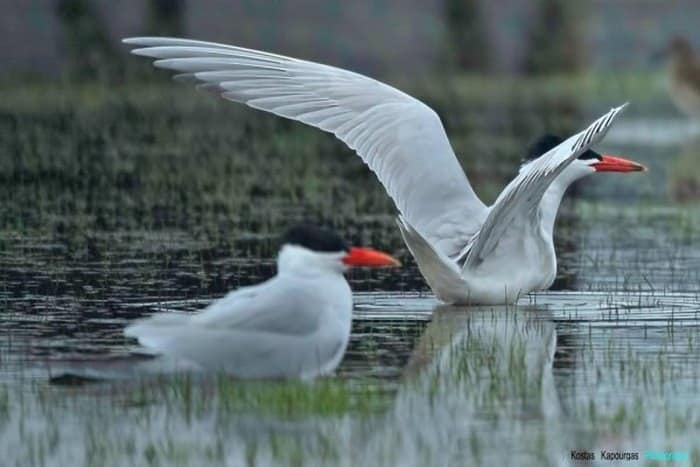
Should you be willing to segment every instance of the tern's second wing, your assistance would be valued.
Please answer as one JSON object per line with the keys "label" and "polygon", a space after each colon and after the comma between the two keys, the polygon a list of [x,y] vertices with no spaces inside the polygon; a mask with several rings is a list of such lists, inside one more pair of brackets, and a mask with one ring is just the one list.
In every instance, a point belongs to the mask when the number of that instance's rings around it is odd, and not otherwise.
{"label": "tern's second wing", "polygon": [[627,104],[610,110],[610,111],[595,121],[583,131],[569,138],[532,162],[522,169],[516,178],[512,180],[499,196],[490,211],[481,229],[468,246],[464,269],[478,266],[493,250],[506,230],[519,215],[527,215],[538,206],[545,192],[555,178],[580,155],[604,137],[615,118]]}

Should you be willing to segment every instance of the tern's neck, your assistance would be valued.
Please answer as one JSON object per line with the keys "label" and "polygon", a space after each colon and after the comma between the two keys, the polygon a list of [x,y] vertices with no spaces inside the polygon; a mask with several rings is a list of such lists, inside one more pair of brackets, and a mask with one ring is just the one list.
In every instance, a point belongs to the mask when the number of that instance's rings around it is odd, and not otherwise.
{"label": "tern's neck", "polygon": [[344,270],[344,266],[342,262],[342,257],[346,254],[343,252],[336,253],[330,252],[317,252],[295,245],[284,245],[280,251],[277,259],[278,273],[291,273],[297,275],[315,275],[325,273],[342,274]]}
{"label": "tern's neck", "polygon": [[545,192],[540,203],[541,225],[547,237],[551,239],[553,235],[553,230],[556,217],[563,196],[569,186],[574,180],[563,179],[559,177],[552,182],[552,183]]}

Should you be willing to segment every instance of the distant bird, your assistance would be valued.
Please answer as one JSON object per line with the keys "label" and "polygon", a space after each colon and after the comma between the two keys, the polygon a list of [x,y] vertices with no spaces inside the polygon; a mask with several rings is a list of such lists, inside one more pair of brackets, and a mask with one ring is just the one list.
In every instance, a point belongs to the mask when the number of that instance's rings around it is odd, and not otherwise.
{"label": "distant bird", "polygon": [[700,120],[700,60],[694,52],[692,45],[685,38],[677,37],[671,40],[662,54],[668,57],[668,84],[670,96],[678,108],[689,117],[695,120]]}
{"label": "distant bird", "polygon": [[583,131],[565,140],[550,136],[541,138],[534,147],[535,159],[522,166],[518,175],[504,190],[493,205],[488,207],[476,196],[456,158],[437,114],[425,104],[394,88],[365,76],[338,68],[245,48],[178,38],[139,37],[124,39],[125,43],[138,46],[132,53],[156,59],[155,66],[181,72],[176,77],[200,81],[199,87],[216,93],[227,99],[304,123],[332,133],[354,150],[375,173],[400,211],[399,226],[405,241],[426,280],[439,299],[449,303],[466,304],[492,304],[513,303],[524,293],[549,288],[556,276],[556,258],[552,237],[554,221],[563,193],[572,182],[594,172],[628,172],[645,170],[643,166],[628,160],[596,153],[589,148],[601,139],[624,106],[612,109]]}
{"label": "distant bird", "polygon": [[276,276],[258,285],[235,290],[198,313],[172,312],[159,313],[138,321],[125,328],[125,335],[136,338],[149,352],[177,363],[177,367],[207,371],[220,371],[242,378],[310,378],[333,371],[341,361],[348,343],[351,327],[352,293],[342,273],[351,266],[400,266],[399,262],[387,254],[368,248],[350,247],[334,232],[311,226],[298,226],[286,233],[277,261],[278,271]]}

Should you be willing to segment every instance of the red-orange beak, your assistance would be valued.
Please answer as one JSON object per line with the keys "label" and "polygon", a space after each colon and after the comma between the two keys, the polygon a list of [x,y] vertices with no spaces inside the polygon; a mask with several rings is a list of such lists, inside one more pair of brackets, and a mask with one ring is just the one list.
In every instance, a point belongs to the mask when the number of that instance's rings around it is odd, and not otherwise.
{"label": "red-orange beak", "polygon": [[370,248],[356,247],[351,247],[348,254],[342,259],[343,263],[349,266],[362,266],[379,267],[383,266],[396,267],[401,266],[400,262],[388,254]]}
{"label": "red-orange beak", "polygon": [[646,167],[630,160],[615,156],[607,155],[602,155],[600,161],[596,162],[591,165],[597,172],[628,172],[647,171]]}

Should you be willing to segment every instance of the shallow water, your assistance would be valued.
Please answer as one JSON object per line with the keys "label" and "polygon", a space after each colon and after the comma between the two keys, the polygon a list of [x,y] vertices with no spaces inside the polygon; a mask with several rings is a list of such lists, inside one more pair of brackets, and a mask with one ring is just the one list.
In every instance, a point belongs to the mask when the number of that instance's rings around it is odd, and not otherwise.
{"label": "shallow water", "polygon": [[[37,382],[37,374],[14,376],[13,384],[5,384],[2,438],[17,466],[35,458],[51,464],[99,458],[106,465],[125,465],[140,459],[196,465],[201,459],[241,466],[247,462],[313,465],[341,464],[440,465],[455,463],[502,465],[517,457],[521,463],[536,465],[568,465],[571,450],[642,452],[655,449],[687,451],[697,463],[696,439],[700,431],[700,415],[696,408],[700,362],[697,350],[700,334],[697,298],[694,294],[650,294],[550,292],[525,299],[518,306],[463,309],[439,305],[434,299],[410,294],[357,294],[353,341],[337,377],[302,386],[300,391],[322,400],[331,383],[332,401],[306,401],[294,383],[244,383],[224,379],[186,380],[175,378],[114,383],[62,389]],[[20,441],[24,450],[8,449]]]}
{"label": "shallow water", "polygon": [[[67,116],[41,122],[18,112],[3,129],[32,121],[37,134],[65,152],[76,148],[51,136],[70,128],[81,157],[99,156],[106,147],[131,147],[112,162],[83,160],[91,173],[108,173],[91,181],[100,189],[82,187],[80,170],[46,165],[29,136],[11,140],[13,150],[26,150],[2,199],[8,209],[0,218],[0,447],[6,465],[140,464],[317,465],[444,465],[573,464],[570,451],[594,451],[600,465],[600,450],[637,452],[643,462],[644,450],[673,450],[689,453],[687,464],[700,465],[700,415],[697,411],[700,331],[700,212],[693,204],[696,176],[688,168],[700,150],[692,138],[694,127],[677,120],[631,116],[614,129],[600,149],[628,156],[650,166],[647,174],[593,176],[577,185],[563,206],[556,231],[559,271],[554,291],[524,296],[517,306],[461,309],[441,305],[431,296],[398,236],[391,204],[366,169],[347,153],[333,154],[339,148],[297,129],[268,144],[275,147],[252,167],[219,165],[221,157],[199,163],[217,167],[198,172],[178,145],[165,137],[182,126],[177,117],[149,124],[138,112],[109,104],[139,121],[144,135],[105,121],[93,128],[88,117],[75,129]],[[219,375],[201,379],[180,375],[69,386],[49,385],[48,378],[67,362],[109,369],[133,363],[134,342],[122,337],[122,327],[135,318],[161,310],[197,310],[234,287],[258,282],[274,273],[275,233],[286,224],[307,216],[318,217],[345,232],[354,241],[392,251],[407,265],[400,271],[355,271],[348,277],[356,293],[353,332],[349,349],[336,375],[311,383],[233,381]],[[185,147],[201,157],[222,147],[266,149],[259,137],[221,135],[213,117],[198,119]],[[297,134],[303,161],[287,164],[276,146],[285,147]],[[235,131],[267,134],[289,130],[253,119],[253,127]],[[499,126],[484,131],[477,122],[479,137],[496,144]],[[265,176],[277,177],[281,166],[291,173],[268,184]],[[470,178],[505,177],[485,170]],[[27,209],[23,203],[36,197],[36,210]]]}

